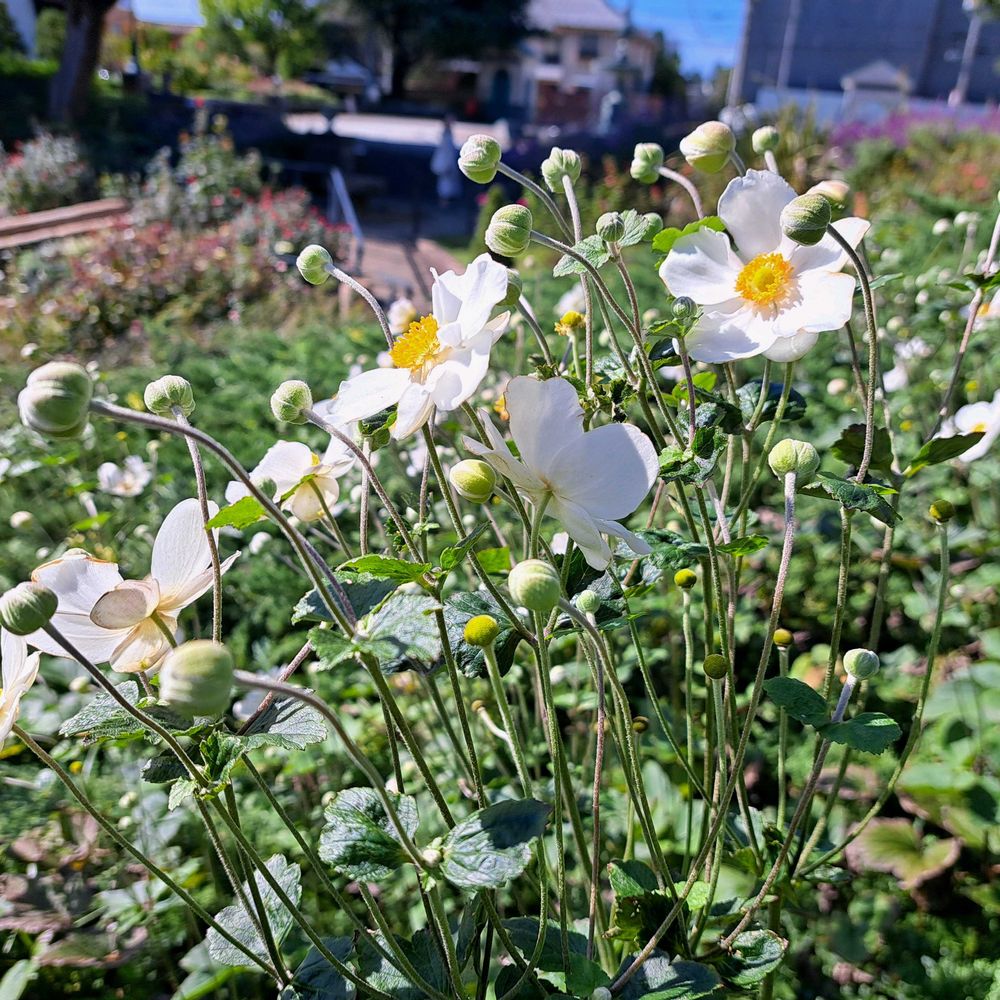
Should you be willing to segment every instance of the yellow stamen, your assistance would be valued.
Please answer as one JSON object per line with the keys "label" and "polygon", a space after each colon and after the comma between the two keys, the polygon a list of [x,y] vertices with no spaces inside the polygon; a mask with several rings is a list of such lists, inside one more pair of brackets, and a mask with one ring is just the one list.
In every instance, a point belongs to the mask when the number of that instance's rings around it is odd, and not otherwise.
{"label": "yellow stamen", "polygon": [[743,268],[736,281],[736,291],[746,300],[755,304],[767,306],[777,303],[786,297],[790,287],[793,268],[783,255],[776,253],[758,255]]}
{"label": "yellow stamen", "polygon": [[984,420],[974,425],[972,429],[972,433],[985,433],[987,429],[987,424]]}
{"label": "yellow stamen", "polygon": [[571,336],[577,331],[583,328],[586,322],[584,315],[574,310],[570,310],[565,313],[555,325],[555,332],[562,336]]}
{"label": "yellow stamen", "polygon": [[411,323],[406,333],[398,338],[389,352],[391,359],[397,368],[419,369],[432,360],[442,350],[437,336],[438,322],[433,316],[429,315]]}

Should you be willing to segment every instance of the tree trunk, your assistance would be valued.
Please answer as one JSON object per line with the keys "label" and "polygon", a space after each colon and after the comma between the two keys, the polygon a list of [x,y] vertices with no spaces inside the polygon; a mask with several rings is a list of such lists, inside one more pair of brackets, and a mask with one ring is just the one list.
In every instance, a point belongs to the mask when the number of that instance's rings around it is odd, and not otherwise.
{"label": "tree trunk", "polygon": [[113,5],[114,0],[70,0],[67,6],[65,42],[59,68],[51,83],[49,113],[54,122],[68,124],[78,119],[85,109],[93,76],[99,57],[106,10]]}
{"label": "tree trunk", "polygon": [[399,49],[393,51],[392,61],[391,88],[390,96],[395,99],[401,99],[405,96],[407,79],[414,64],[407,54]]}

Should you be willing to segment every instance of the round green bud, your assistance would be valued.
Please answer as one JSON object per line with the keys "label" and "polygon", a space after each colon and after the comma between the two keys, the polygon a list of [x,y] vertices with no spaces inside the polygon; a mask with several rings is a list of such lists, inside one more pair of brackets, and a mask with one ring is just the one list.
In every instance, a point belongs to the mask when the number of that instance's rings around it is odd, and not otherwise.
{"label": "round green bud", "polygon": [[955,515],[955,507],[950,501],[944,500],[937,500],[932,503],[929,508],[929,516],[936,522],[940,524],[944,524],[950,521]]}
{"label": "round green bud", "polygon": [[843,181],[831,179],[817,183],[807,191],[807,194],[815,194],[824,197],[830,203],[833,217],[838,218],[844,215],[848,207],[851,191],[850,186]]}
{"label": "round green bud", "polygon": [[637,715],[632,720],[632,727],[633,731],[639,734],[645,733],[649,727],[649,720],[647,716]]}
{"label": "round green bud", "polygon": [[877,674],[880,668],[880,660],[876,653],[864,648],[855,648],[847,651],[843,657],[844,669],[852,677],[858,680],[864,680]]}
{"label": "round green bud", "polygon": [[780,135],[777,129],[772,126],[763,126],[754,131],[751,140],[752,147],[755,153],[762,155],[766,152],[772,152],[778,147],[780,140]]}
{"label": "round green bud", "polygon": [[818,244],[826,234],[832,219],[832,212],[830,202],[820,194],[805,194],[794,199],[783,208],[780,215],[780,223],[782,231],[788,238],[801,245],[810,246]]}
{"label": "round green bud", "polygon": [[476,459],[469,459],[458,462],[449,472],[449,481],[459,495],[472,503],[486,503],[493,494],[497,480],[495,471],[486,462]]}
{"label": "round green bud", "polygon": [[576,597],[575,601],[579,610],[585,614],[596,614],[601,605],[601,599],[598,594],[591,590],[582,590]]}
{"label": "round green bud", "polygon": [[596,987],[591,993],[588,1000],[612,1000],[613,995],[608,987]]}
{"label": "round green bud", "polygon": [[659,214],[654,212],[646,213],[642,216],[645,225],[642,238],[645,241],[652,240],[664,227],[663,220]]}
{"label": "round green bud", "polygon": [[228,707],[233,679],[233,664],[231,656],[224,646],[209,640],[191,640],[170,651],[164,660],[160,675],[160,698],[173,709],[188,717],[201,716],[217,717]]}
{"label": "round green bud", "polygon": [[146,408],[152,413],[161,416],[172,416],[174,407],[179,408],[184,416],[188,418],[195,408],[193,393],[190,383],[182,377],[175,375],[167,375],[147,384],[143,397]]}
{"label": "round green bud", "polygon": [[609,212],[600,216],[597,221],[596,228],[597,235],[606,243],[617,243],[625,236],[625,225],[623,217],[617,212]]}
{"label": "round green bud", "polygon": [[774,631],[773,640],[776,645],[780,647],[787,647],[791,645],[794,638],[792,633],[788,630],[784,628],[779,628]]}
{"label": "round green bud", "polygon": [[654,184],[659,178],[659,170],[663,166],[665,157],[663,148],[658,143],[637,143],[634,149],[633,159],[630,166],[630,174],[636,181],[646,184]]}
{"label": "round green bud", "polygon": [[691,166],[705,173],[717,173],[725,167],[736,147],[735,136],[729,127],[718,121],[710,121],[701,125],[680,141],[680,151]]}
{"label": "round green bud", "polygon": [[555,607],[561,597],[561,585],[558,572],[549,563],[536,559],[529,559],[519,563],[511,570],[507,580],[508,589],[516,604],[534,612],[547,613]]}
{"label": "round green bud", "polygon": [[714,680],[719,680],[726,677],[730,668],[730,663],[725,657],[719,654],[711,654],[705,658],[703,665],[703,672],[710,678]]}
{"label": "round green bud", "polygon": [[459,151],[458,168],[468,178],[477,184],[488,184],[494,180],[502,154],[501,147],[496,139],[486,134],[476,134],[469,137]]}
{"label": "round green bud", "polygon": [[691,590],[697,583],[697,574],[692,570],[687,567],[676,572],[674,576],[674,583],[680,588],[684,590]]}
{"label": "round green bud", "polygon": [[532,214],[526,207],[519,205],[509,205],[500,208],[494,214],[485,232],[485,243],[490,250],[502,256],[514,257],[522,253],[528,248],[532,226]]}
{"label": "round green bud", "polygon": [[768,463],[772,471],[777,477],[782,478],[790,473],[794,473],[799,481],[804,482],[812,479],[821,464],[818,452],[811,443],[793,439],[784,439],[773,447],[768,456]]}
{"label": "round green bud", "polygon": [[0,597],[0,624],[8,631],[17,636],[28,635],[44,627],[56,612],[58,605],[58,599],[55,593],[42,585],[34,582],[23,582],[9,590]]}
{"label": "round green bud", "polygon": [[296,263],[297,267],[304,280],[313,285],[321,285],[327,281],[330,276],[328,268],[333,266],[333,259],[329,252],[323,247],[313,243],[299,253]]}
{"label": "round green bud", "polygon": [[523,290],[523,280],[518,272],[508,267],[507,272],[508,283],[504,298],[498,304],[499,307],[509,309],[516,307],[520,300]]}
{"label": "round green bud", "polygon": [[580,178],[582,166],[579,155],[572,150],[553,147],[549,155],[542,163],[540,168],[544,182],[551,192],[564,192],[564,177],[569,179],[570,183],[574,183]]}
{"label": "round green bud", "polygon": [[690,298],[686,296],[680,296],[672,302],[671,310],[673,317],[682,322],[689,322],[697,317],[699,306]]}
{"label": "round green bud", "polygon": [[22,423],[34,431],[52,438],[67,439],[80,436],[86,426],[93,387],[91,378],[82,366],[68,362],[51,362],[33,371],[27,378],[25,387],[18,396],[18,408]]}
{"label": "round green bud", "polygon": [[466,642],[473,646],[484,647],[492,645],[499,633],[500,629],[498,622],[493,616],[483,614],[475,616],[468,621],[465,627],[463,635]]}
{"label": "round green bud", "polygon": [[277,420],[289,423],[301,424],[307,421],[304,411],[312,408],[313,402],[311,391],[306,383],[300,380],[289,380],[282,383],[271,396],[270,404],[273,415]]}

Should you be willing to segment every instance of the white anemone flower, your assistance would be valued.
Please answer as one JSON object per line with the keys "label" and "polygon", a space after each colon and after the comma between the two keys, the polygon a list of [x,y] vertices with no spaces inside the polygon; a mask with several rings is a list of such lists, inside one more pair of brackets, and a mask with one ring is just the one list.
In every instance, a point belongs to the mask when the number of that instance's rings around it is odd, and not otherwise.
{"label": "white anemone flower", "polygon": [[[169,511],[153,541],[150,574],[142,580],[124,580],[116,563],[98,560],[81,550],[72,550],[60,558],[36,568],[31,578],[52,590],[58,598],[58,608],[50,623],[84,655],[94,663],[106,662],[116,671],[129,673],[154,668],[170,647],[166,633],[177,635],[179,613],[212,586],[211,556],[198,499],[186,499]],[[65,657],[67,651],[44,631],[29,635],[26,642],[44,652]],[[224,573],[240,553],[235,553],[221,564]],[[217,504],[209,502],[210,516],[219,512]]]}
{"label": "white anemone flower", "polygon": [[487,373],[491,349],[509,324],[508,311],[490,319],[490,315],[507,293],[507,270],[484,253],[475,259],[462,276],[449,271],[436,276],[432,287],[432,313],[413,322],[389,351],[394,367],[367,370],[342,382],[329,414],[336,423],[345,423],[369,417],[396,404],[396,419],[391,432],[397,441],[407,437],[429,421],[435,409],[447,412],[455,409],[472,396]]}
{"label": "white anemone flower", "polygon": [[511,434],[521,457],[516,459],[484,410],[482,414],[490,445],[464,438],[466,449],[488,462],[526,495],[536,510],[543,505],[545,514],[558,520],[582,551],[588,563],[597,570],[608,567],[612,553],[604,535],[620,536],[637,554],[649,554],[649,546],[618,522],[637,508],[656,480],[658,469],[656,450],[647,436],[633,425],[615,423],[584,431],[583,412],[573,385],[562,377],[543,381],[520,375],[509,382],[505,395]]}
{"label": "white anemone flower", "polygon": [[968,404],[958,409],[952,419],[946,422],[942,429],[940,437],[952,437],[959,434],[982,433],[983,437],[958,457],[963,462],[971,462],[984,456],[989,450],[1000,435],[1000,390],[996,390],[992,400]]}
{"label": "white anemone flower", "polygon": [[[325,454],[321,457],[303,443],[280,440],[270,447],[258,465],[251,471],[250,476],[254,484],[269,480],[276,486],[272,498],[285,510],[304,522],[316,521],[323,517],[326,510],[332,510],[340,495],[339,479],[354,465],[355,455],[344,442],[332,437]],[[249,491],[240,481],[230,481],[225,492],[226,501],[231,504],[248,495]]]}
{"label": "white anemone flower", "polygon": [[130,455],[125,458],[122,468],[111,462],[105,462],[98,467],[97,474],[99,488],[106,493],[126,498],[139,496],[152,479],[152,467],[139,456]]}
{"label": "white anemone flower", "polygon": [[[692,359],[715,364],[763,354],[772,360],[789,361],[802,356],[815,344],[819,333],[840,329],[851,316],[855,284],[854,275],[841,273],[849,258],[830,235],[812,247],[800,246],[781,233],[780,212],[796,195],[786,181],[773,172],[751,170],[730,182],[719,201],[718,212],[729,234],[703,228],[677,240],[660,269],[661,278],[673,296],[687,296],[702,307],[702,314],[684,340]],[[870,226],[865,220],[847,217],[832,224],[852,248],[857,247]]]}
{"label": "white anemone flower", "polygon": [[0,663],[2,663],[2,687],[0,687],[0,748],[4,744],[19,716],[21,699],[32,685],[38,673],[40,654],[36,652],[29,655],[26,639],[0,629]]}

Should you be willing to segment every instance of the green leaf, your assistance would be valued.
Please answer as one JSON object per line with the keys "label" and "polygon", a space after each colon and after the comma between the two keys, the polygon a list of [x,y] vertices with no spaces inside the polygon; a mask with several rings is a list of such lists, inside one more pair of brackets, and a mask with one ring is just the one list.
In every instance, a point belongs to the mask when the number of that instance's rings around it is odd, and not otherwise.
{"label": "green leaf", "polygon": [[[623,1000],[696,1000],[712,996],[721,985],[721,981],[713,969],[703,964],[685,961],[672,962],[667,954],[656,949],[628,981],[619,996]],[[636,956],[632,955],[625,958],[617,975],[621,975],[632,963]]]}
{"label": "green leaf", "polygon": [[819,727],[827,723],[829,718],[826,702],[818,692],[800,680],[787,677],[774,677],[765,681],[763,686],[770,699],[781,708],[785,709],[789,716],[807,725]]}
{"label": "green leaf", "polygon": [[671,227],[662,230],[652,239],[652,250],[660,254],[668,254],[679,238],[692,234],[703,228],[719,232],[724,231],[725,226],[721,218],[717,216],[708,216],[687,225],[682,229]]}
{"label": "green leaf", "polygon": [[223,508],[207,523],[207,527],[213,528],[232,527],[238,530],[243,530],[266,516],[266,511],[262,504],[253,496],[245,496],[234,503]]}
{"label": "green leaf", "polygon": [[292,698],[276,698],[260,716],[250,725],[245,733],[237,737],[248,750],[263,746],[276,746],[291,750],[304,750],[308,745],[321,742],[327,738],[327,725],[321,714],[312,707]]}
{"label": "green leaf", "polygon": [[431,567],[430,563],[416,563],[375,554],[370,554],[349,560],[336,568],[338,573],[346,572],[363,573],[378,579],[394,581],[398,583],[406,583],[418,581],[423,575],[430,571]]}
{"label": "green leaf", "polygon": [[150,783],[159,784],[164,784],[185,776],[187,772],[180,760],[171,751],[162,753],[146,761],[141,770],[142,779]]}
{"label": "green leaf", "polygon": [[875,755],[880,754],[901,736],[901,730],[897,723],[885,714],[880,713],[864,712],[844,721],[818,727],[825,738],[863,752]]}
{"label": "green leaf", "polygon": [[[397,588],[398,584],[394,581],[382,579],[366,573],[345,573],[336,577],[355,614],[359,618],[376,607]],[[296,624],[302,621],[310,621],[331,623],[335,621],[315,590],[309,590],[293,609],[291,623]],[[331,591],[333,598],[338,601],[337,592]],[[348,611],[341,605],[341,610]]]}
{"label": "green leaf", "polygon": [[320,667],[325,670],[332,670],[344,663],[353,661],[356,655],[367,651],[367,644],[363,642],[358,643],[342,633],[326,629],[314,628],[309,633],[311,643],[320,662]]}
{"label": "green leaf", "polygon": [[[85,746],[108,740],[133,740],[144,738],[153,743],[159,742],[159,737],[118,704],[110,695],[100,692],[81,711],[62,724],[58,733],[63,736],[84,735],[83,742]],[[195,733],[203,727],[163,706],[158,705],[140,697],[138,686],[132,681],[126,681],[115,687],[130,705],[142,707],[145,713],[173,733],[186,735]]]}
{"label": "green leaf", "polygon": [[[591,235],[574,244],[573,250],[597,269],[601,268],[612,258],[605,243],[599,236]],[[587,268],[579,261],[574,258],[564,254],[553,268],[553,276],[558,277],[588,273]]]}
{"label": "green leaf", "polygon": [[[338,793],[325,810],[325,824],[320,835],[319,856],[336,870],[350,878],[375,882],[388,877],[409,860],[401,845],[397,830],[385,812],[379,797],[372,789],[360,787],[346,789]],[[416,803],[413,798],[388,793],[408,836],[413,837],[418,824]]]}
{"label": "green leaf", "polygon": [[869,484],[858,484],[822,471],[818,473],[819,479],[814,483],[801,489],[799,493],[822,498],[831,498],[839,502],[844,508],[864,511],[888,526],[898,520],[898,516],[885,498],[887,488]]}
{"label": "green leaf", "polygon": [[703,484],[713,472],[719,457],[726,446],[725,436],[715,427],[701,427],[696,430],[692,443],[685,449],[672,444],[660,452],[659,469],[660,478],[667,482],[677,481],[699,485]]}
{"label": "green leaf", "polygon": [[912,819],[875,819],[846,850],[853,867],[892,873],[900,880],[901,889],[910,890],[939,875],[958,860],[962,842],[956,838],[935,839],[922,837]]}
{"label": "green leaf", "polygon": [[[750,422],[759,401],[762,383],[762,379],[758,378],[749,381],[740,387],[736,393],[745,424]],[[760,420],[761,423],[772,421],[776,415],[779,402],[784,388],[783,383],[769,382]],[[794,422],[802,419],[806,411],[806,401],[799,391],[791,388],[782,419],[783,422]]]}
{"label": "green leaf", "polygon": [[379,660],[382,672],[387,674],[410,668],[416,664],[428,667],[441,655],[441,642],[433,613],[441,608],[438,601],[428,595],[399,592],[392,595],[381,607],[358,624],[367,638],[362,645]]}
{"label": "green leaf", "polygon": [[788,941],[769,930],[755,930],[742,933],[734,939],[730,953],[719,962],[718,969],[725,980],[743,989],[752,989],[759,985],[769,973],[780,965],[788,945]]}
{"label": "green leaf", "polygon": [[476,677],[485,672],[485,662],[482,648],[467,643],[464,638],[464,628],[472,617],[484,614],[494,617],[501,628],[494,642],[494,650],[500,674],[505,674],[512,664],[517,646],[521,637],[494,599],[487,593],[473,592],[452,594],[446,599],[443,611],[448,638],[458,666],[466,677]]}
{"label": "green leaf", "polygon": [[[369,985],[397,1000],[426,1000],[427,994],[372,947],[365,936],[358,938],[359,971]],[[444,993],[449,993],[449,975],[443,960],[436,936],[429,928],[422,928],[416,932],[410,941],[396,935],[395,941],[400,950],[405,954],[416,971],[428,984]],[[385,946],[385,938],[379,935],[379,939]]]}
{"label": "green leaf", "polygon": [[[574,996],[588,996],[595,988],[610,986],[610,978],[601,968],[599,964],[586,958],[587,940],[583,934],[573,931],[568,932],[570,959],[569,977],[564,974],[560,928],[557,922],[549,921],[545,925],[542,950],[537,965],[538,975],[560,990],[564,990]],[[516,948],[527,961],[534,951],[539,931],[538,919],[532,918],[512,918],[504,921],[504,926]]]}
{"label": "green leaf", "polygon": [[207,777],[213,782],[220,786],[226,783],[244,751],[239,739],[232,735],[215,731],[203,740],[199,747]]}
{"label": "green leaf", "polygon": [[445,548],[441,555],[439,563],[441,567],[446,573],[454,569],[461,564],[472,550],[477,540],[487,529],[487,524],[481,524],[474,529],[463,541],[455,545]]}
{"label": "green leaf", "polygon": [[633,860],[624,861],[620,860],[612,860],[607,867],[610,885],[617,896],[635,897],[659,890],[655,874],[648,866],[639,861]]}
{"label": "green leaf", "polygon": [[483,549],[476,553],[481,568],[486,574],[506,575],[511,568],[510,551],[507,546]]}
{"label": "green leaf", "polygon": [[627,209],[620,213],[625,226],[625,233],[618,242],[620,247],[632,246],[642,242],[647,228],[646,220],[635,209]]}
{"label": "green leaf", "polygon": [[718,546],[719,551],[738,557],[744,557],[765,548],[768,543],[767,537],[762,535],[755,534],[747,536],[739,537]]}
{"label": "green leaf", "polygon": [[[832,447],[833,454],[848,465],[858,468],[863,457],[866,428],[863,423],[854,423],[845,428]],[[870,468],[887,475],[891,474],[892,456],[891,442],[888,432],[885,428],[878,427],[874,428]]]}
{"label": "green leaf", "polygon": [[441,874],[455,886],[472,890],[502,887],[511,879],[521,874],[530,862],[533,854],[532,842],[542,834],[551,806],[533,799],[504,800],[477,812],[451,830],[442,844]]}
{"label": "green leaf", "polygon": [[708,555],[708,548],[703,544],[687,540],[678,534],[666,529],[653,529],[635,532],[638,536],[649,544],[652,549],[651,554],[643,558],[643,581],[647,583],[655,582],[665,571],[674,571],[697,563],[700,558]]}
{"label": "green leaf", "polygon": [[[59,736],[72,736],[91,731],[112,720],[116,720],[124,713],[119,704],[108,694],[101,692],[88,702],[78,713],[60,725]],[[137,705],[140,696],[138,684],[132,680],[114,686],[130,705]],[[128,716],[132,723],[137,725],[132,717]]]}
{"label": "green leaf", "polygon": [[[887,273],[879,276],[870,281],[870,289],[873,291],[885,285],[898,280],[905,276],[901,273]],[[855,289],[860,290],[861,285],[859,280]]]}
{"label": "green leaf", "polygon": [[[250,951],[264,960],[270,960],[266,947],[242,906],[238,903],[223,908],[216,916],[217,922]],[[261,874],[255,871],[254,876],[264,905],[264,909],[275,942],[280,944],[291,927],[293,920],[291,913],[280,901],[274,891]],[[301,897],[300,868],[295,864],[289,864],[282,855],[274,855],[266,863],[267,870],[296,907]],[[228,941],[222,937],[211,927],[206,936],[209,953],[214,960],[222,964],[232,966],[245,966],[248,962],[246,956]],[[249,893],[246,882],[243,889]]]}
{"label": "green leaf", "polygon": [[[313,945],[308,952],[296,971],[291,984],[279,995],[279,1000],[347,1000],[353,993],[353,988]],[[352,939],[345,937],[323,939],[323,944],[332,955],[345,964],[353,949]]]}
{"label": "green leaf", "polygon": [[925,444],[914,457],[904,472],[905,477],[910,477],[925,466],[936,464],[950,460],[959,456],[979,442],[985,434],[979,431],[945,438],[935,438]]}

